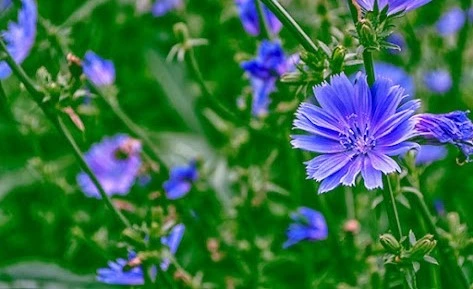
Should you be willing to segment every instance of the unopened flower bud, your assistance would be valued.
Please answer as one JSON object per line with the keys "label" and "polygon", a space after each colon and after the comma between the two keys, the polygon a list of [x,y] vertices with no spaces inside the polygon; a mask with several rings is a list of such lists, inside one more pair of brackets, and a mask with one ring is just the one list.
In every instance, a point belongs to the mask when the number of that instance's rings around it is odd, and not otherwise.
{"label": "unopened flower bud", "polygon": [[381,245],[390,253],[396,254],[401,250],[401,246],[400,244],[393,235],[389,234],[384,234],[379,237],[379,238]]}
{"label": "unopened flower bud", "polygon": [[377,38],[375,30],[371,22],[365,19],[360,22],[360,41],[362,45],[366,48],[377,46],[377,42],[376,40]]}
{"label": "unopened flower bud", "polygon": [[146,245],[144,241],[144,239],[141,233],[136,230],[131,228],[128,228],[124,230],[122,234],[125,241],[129,243],[135,247],[140,248],[144,248]]}
{"label": "unopened flower bud", "polygon": [[340,45],[333,50],[332,57],[330,64],[331,70],[335,73],[341,72],[343,70],[343,66],[345,61],[345,57],[347,52],[346,48]]}
{"label": "unopened flower bud", "polygon": [[426,255],[430,253],[435,247],[437,242],[434,240],[432,235],[428,234],[416,242],[411,250],[411,258],[422,258]]}
{"label": "unopened flower bud", "polygon": [[354,235],[359,233],[360,229],[360,223],[355,219],[351,219],[346,221],[343,227],[344,231],[348,233],[354,234]]}

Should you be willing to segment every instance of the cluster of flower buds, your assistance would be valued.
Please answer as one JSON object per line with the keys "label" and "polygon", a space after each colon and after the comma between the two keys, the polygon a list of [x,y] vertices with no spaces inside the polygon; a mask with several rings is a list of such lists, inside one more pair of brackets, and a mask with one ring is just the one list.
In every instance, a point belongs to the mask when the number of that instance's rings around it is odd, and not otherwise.
{"label": "cluster of flower buds", "polygon": [[428,234],[418,240],[415,240],[415,235],[411,232],[409,237],[410,241],[410,248],[405,248],[402,244],[403,240],[399,241],[391,234],[384,234],[379,237],[379,241],[388,254],[389,254],[386,259],[386,263],[405,265],[424,260],[424,261],[435,264],[437,263],[435,259],[429,255],[436,246],[437,242],[432,234]]}

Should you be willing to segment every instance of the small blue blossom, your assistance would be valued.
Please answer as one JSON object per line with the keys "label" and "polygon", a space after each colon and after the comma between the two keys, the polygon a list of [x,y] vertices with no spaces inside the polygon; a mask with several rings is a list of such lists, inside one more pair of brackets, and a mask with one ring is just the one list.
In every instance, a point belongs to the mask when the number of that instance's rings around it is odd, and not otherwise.
{"label": "small blue blossom", "polygon": [[379,8],[379,10],[383,10],[388,5],[388,15],[392,15],[397,13],[410,11],[420,7],[432,1],[430,0],[357,0],[358,4],[366,10],[369,11],[373,11],[375,6],[376,1]]}
{"label": "small blue blossom", "polygon": [[136,257],[136,253],[130,252],[127,260],[120,258],[114,261],[108,261],[108,268],[102,268],[97,271],[97,280],[103,283],[115,285],[143,285],[144,281],[143,270],[141,266],[134,267],[127,271],[124,271],[125,266]]}
{"label": "small blue blossom", "polygon": [[[261,30],[260,25],[256,3],[257,0],[235,0],[239,13],[242,24],[247,33],[251,35],[255,36],[259,35]],[[264,5],[263,6],[264,16],[269,29],[271,34],[278,34],[282,27],[282,24],[272,12]]]}
{"label": "small blue blossom", "polygon": [[255,116],[262,116],[268,113],[268,107],[270,103],[269,95],[276,90],[276,81],[285,73],[295,69],[295,65],[298,60],[297,57],[292,57],[286,58],[285,54],[279,42],[275,41],[274,42],[263,40],[259,48],[258,56],[252,60],[246,61],[241,64],[241,67],[248,73],[253,90],[252,114]]}
{"label": "small blue blossom", "polygon": [[439,216],[444,216],[446,215],[446,211],[444,202],[440,199],[435,199],[434,202],[434,206],[435,210]]}
{"label": "small blue blossom", "polygon": [[446,93],[452,88],[453,82],[450,74],[447,70],[441,69],[438,70],[430,71],[425,74],[424,77],[424,82],[427,88],[431,91],[435,93],[442,94]]}
{"label": "small blue blossom", "polygon": [[457,111],[445,114],[420,114],[415,116],[416,125],[415,125],[416,135],[426,139],[429,143],[436,144],[445,144],[449,143],[457,146],[466,157],[466,161],[470,161],[470,156],[473,155],[473,124],[468,117],[468,112]]}
{"label": "small blue blossom", "polygon": [[83,71],[89,81],[98,87],[112,85],[115,80],[115,69],[114,65],[112,61],[103,59],[92,51],[87,51],[84,57],[83,64]]}
{"label": "small blue blossom", "polygon": [[[107,268],[102,268],[97,271],[97,280],[103,283],[115,285],[144,285],[144,275],[142,266],[132,267],[129,271],[124,271],[124,267],[131,261],[136,258],[136,252],[130,252],[127,260],[120,258],[115,261],[110,261]],[[161,238],[161,243],[169,248],[170,253],[174,255],[182,239],[186,227],[182,224],[174,226],[169,235]],[[170,260],[165,258],[160,265],[161,270],[165,271],[169,268]],[[152,270],[153,278],[157,275],[157,271],[155,266]]]}
{"label": "small blue blossom", "polygon": [[183,1],[181,0],[156,0],[151,9],[153,16],[157,17],[161,17],[165,15],[172,10],[178,9],[183,6]]}
{"label": "small blue blossom", "polygon": [[395,84],[389,79],[379,77],[370,89],[365,75],[360,73],[354,84],[343,74],[331,77],[330,83],[324,83],[314,88],[315,97],[318,105],[303,103],[298,109],[294,123],[295,128],[308,132],[308,135],[292,135],[292,147],[321,154],[306,163],[307,176],[320,182],[319,193],[328,192],[340,185],[353,186],[357,176],[361,173],[366,189],[383,188],[382,175],[401,171],[400,166],[391,158],[403,154],[412,149],[419,148],[416,143],[407,141],[413,136],[414,126],[413,115],[420,105],[418,100],[408,100],[403,88]]}
{"label": "small blue blossom", "polygon": [[[7,30],[2,32],[2,35],[8,51],[17,63],[21,63],[26,58],[33,47],[36,35],[36,26],[38,14],[36,4],[34,0],[22,0],[22,6],[18,15],[18,22],[9,22]],[[4,79],[10,76],[11,70],[3,60],[0,64],[0,79]],[[11,1],[7,1],[2,7],[7,7],[5,4],[11,5]]]}
{"label": "small blue blossom", "polygon": [[[140,170],[142,162],[140,157],[141,147],[140,142],[123,134],[119,134],[112,137],[105,138],[99,143],[93,145],[85,155],[85,159],[92,171],[96,176],[105,191],[109,195],[126,195],[135,182]],[[100,198],[99,191],[85,172],[81,172],[77,177],[77,181],[83,192],[90,197]]]}
{"label": "small blue blossom", "polygon": [[400,51],[395,49],[389,49],[388,52],[392,54],[399,54],[403,52],[406,48],[406,41],[403,35],[399,33],[392,33],[391,35],[387,37],[387,42],[391,43],[398,46],[400,49]]}
{"label": "small blue blossom", "polygon": [[290,218],[295,222],[290,225],[287,231],[287,235],[288,239],[283,245],[284,248],[287,248],[291,246],[304,240],[314,241],[327,239],[328,235],[328,228],[324,217],[321,213],[310,208],[302,207],[298,209],[297,213],[293,213]]}
{"label": "small blue blossom", "polygon": [[428,145],[421,145],[417,153],[415,160],[416,165],[426,165],[430,164],[434,162],[445,158],[447,154],[447,150],[444,146]]}
{"label": "small blue blossom", "polygon": [[[185,229],[185,227],[183,224],[179,224],[175,226],[174,226],[169,235],[161,238],[161,243],[169,248],[170,254],[175,255],[183,237]],[[170,264],[170,260],[169,259],[165,259],[161,262],[160,266],[161,270],[166,271],[168,268]]]}
{"label": "small blue blossom", "polygon": [[189,164],[184,166],[177,166],[172,168],[170,174],[170,179],[163,183],[163,187],[165,191],[167,198],[173,200],[181,198],[187,194],[190,190],[193,182],[197,180],[198,176],[197,165],[195,161],[193,161]]}
{"label": "small blue blossom", "polygon": [[442,36],[448,36],[454,34],[460,30],[465,24],[466,20],[466,13],[460,7],[456,7],[451,9],[445,13],[443,15],[439,20],[436,25],[437,32]]}
{"label": "small blue blossom", "polygon": [[378,77],[382,77],[387,78],[392,80],[393,84],[399,85],[406,90],[405,91],[412,99],[415,94],[415,86],[413,78],[408,74],[401,68],[397,66],[388,63],[378,62],[375,65],[375,72]]}

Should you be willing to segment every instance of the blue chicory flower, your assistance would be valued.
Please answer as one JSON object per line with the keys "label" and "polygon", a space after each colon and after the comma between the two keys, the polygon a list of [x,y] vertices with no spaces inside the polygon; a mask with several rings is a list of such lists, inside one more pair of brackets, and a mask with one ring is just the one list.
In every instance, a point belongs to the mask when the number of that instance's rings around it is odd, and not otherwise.
{"label": "blue chicory flower", "polygon": [[[135,182],[140,170],[142,162],[140,157],[141,147],[141,143],[124,134],[119,134],[112,137],[105,138],[99,143],[93,145],[85,155],[85,159],[92,171],[96,176],[105,191],[109,195],[126,195]],[[77,181],[83,192],[90,197],[100,198],[99,191],[85,172],[81,172],[77,177]]]}
{"label": "blue chicory flower", "polygon": [[269,95],[276,90],[276,83],[280,76],[287,72],[295,69],[295,65],[298,60],[297,57],[292,57],[286,58],[285,54],[280,43],[276,41],[272,42],[264,39],[259,47],[258,56],[252,60],[246,61],[241,64],[241,67],[248,73],[253,90],[252,114],[255,116],[262,116],[268,113],[268,107],[270,103]]}
{"label": "blue chicory flower", "polygon": [[308,240],[312,241],[323,240],[328,237],[328,228],[324,217],[321,213],[310,208],[304,207],[300,207],[297,212],[292,214],[291,218],[294,222],[289,227],[287,231],[287,235],[288,239],[283,245],[284,248],[287,248],[291,246],[304,240]]}
{"label": "blue chicory flower", "polygon": [[416,155],[415,162],[416,165],[426,165],[430,164],[434,162],[445,158],[447,154],[447,150],[444,146],[432,145],[421,145]]}
{"label": "blue chicory flower", "polygon": [[430,91],[435,93],[442,94],[446,93],[452,88],[453,82],[450,74],[447,70],[442,69],[431,71],[430,71],[424,74],[424,82],[426,86]]}
{"label": "blue chicory flower", "polygon": [[[246,32],[251,35],[256,36],[260,34],[260,23],[256,3],[257,0],[235,0],[239,13],[242,24]],[[264,16],[269,29],[271,34],[278,34],[282,28],[282,24],[272,12],[264,5],[263,6]]]}
{"label": "blue chicory flower", "polygon": [[165,191],[167,198],[173,200],[181,198],[187,194],[190,190],[193,182],[197,180],[198,176],[197,165],[195,161],[193,161],[189,164],[184,166],[177,166],[172,168],[170,174],[170,179],[163,183],[163,187]]}
{"label": "blue chicory flower", "polygon": [[381,77],[391,79],[394,85],[400,85],[411,98],[413,98],[415,94],[415,84],[413,78],[406,72],[401,68],[392,64],[381,62],[377,62],[375,65],[375,72],[378,77]]}
{"label": "blue chicory flower", "polygon": [[[2,35],[8,51],[17,63],[21,63],[26,58],[33,47],[36,35],[36,26],[38,14],[36,4],[34,0],[22,0],[22,6],[19,12],[17,23],[13,22],[9,22],[7,30],[2,32]],[[11,70],[4,60],[0,64],[0,79],[5,79],[11,75]],[[11,1],[8,1],[11,5]]]}
{"label": "blue chicory flower", "polygon": [[407,141],[413,136],[414,126],[413,115],[420,105],[419,100],[406,100],[407,96],[404,89],[398,85],[394,85],[390,79],[379,77],[370,89],[365,75],[360,73],[354,84],[343,74],[332,77],[330,83],[324,83],[314,88],[315,96],[318,105],[303,103],[298,109],[294,123],[295,128],[308,132],[308,135],[292,135],[292,147],[321,154],[306,163],[307,177],[320,181],[319,194],[332,190],[341,184],[347,186],[353,186],[357,176],[361,173],[366,189],[383,188],[382,175],[401,171],[400,166],[390,157],[402,155],[411,149],[419,148],[417,143]]}
{"label": "blue chicory flower", "polygon": [[[120,258],[115,261],[110,261],[107,268],[102,268],[97,271],[97,280],[103,283],[115,285],[144,285],[143,267],[139,266],[134,267],[127,271],[123,271],[125,266],[136,257],[136,252],[130,252],[127,260]],[[169,235],[161,238],[162,244],[168,247],[172,255],[175,254],[184,234],[185,228],[184,224],[179,224],[174,226]],[[170,262],[168,259],[164,259],[160,265],[161,270],[165,271],[168,269]],[[152,270],[153,275],[157,274],[156,266]]]}
{"label": "blue chicory flower", "polygon": [[446,211],[444,202],[440,199],[435,199],[434,202],[434,206],[435,210],[439,216],[444,216],[446,215]]}
{"label": "blue chicory flower", "polygon": [[416,123],[415,126],[416,135],[425,139],[432,144],[445,144],[449,143],[457,146],[465,156],[467,162],[471,161],[469,156],[473,155],[473,124],[468,117],[469,112],[459,111],[456,111],[445,114],[428,114],[428,113],[416,115],[414,118]]}
{"label": "blue chicory flower", "polygon": [[172,10],[178,9],[183,6],[183,1],[181,0],[156,0],[151,9],[153,16],[157,17],[161,17],[165,15]]}
{"label": "blue chicory flower", "polygon": [[444,13],[442,17],[438,21],[436,25],[437,32],[442,36],[448,36],[454,34],[460,30],[465,24],[467,15],[461,8],[455,7]]}
{"label": "blue chicory flower", "polygon": [[379,10],[383,10],[388,5],[388,15],[396,14],[402,12],[407,12],[413,10],[422,6],[430,2],[432,0],[357,0],[358,4],[363,8],[368,11],[373,11],[375,7],[376,1],[379,8]]}
{"label": "blue chicory flower", "polygon": [[387,42],[391,43],[398,46],[401,49],[400,50],[390,49],[387,51],[392,54],[398,54],[402,53],[405,49],[407,45],[406,46],[406,41],[403,35],[399,33],[393,33],[387,37]]}
{"label": "blue chicory flower", "polygon": [[115,69],[114,65],[112,61],[103,59],[92,51],[87,51],[84,57],[83,64],[83,71],[89,81],[98,87],[112,85],[115,80]]}

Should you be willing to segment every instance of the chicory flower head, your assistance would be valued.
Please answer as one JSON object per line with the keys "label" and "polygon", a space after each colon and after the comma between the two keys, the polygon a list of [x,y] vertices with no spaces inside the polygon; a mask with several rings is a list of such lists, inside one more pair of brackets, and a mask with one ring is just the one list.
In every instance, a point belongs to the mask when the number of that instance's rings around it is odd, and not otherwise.
{"label": "chicory flower head", "polygon": [[[99,143],[93,145],[85,155],[85,160],[93,172],[108,195],[126,195],[135,182],[140,170],[142,162],[140,157],[141,149],[141,143],[137,140],[131,138],[124,134],[119,134],[112,137],[105,138]],[[85,172],[81,172],[77,177],[77,181],[83,192],[90,197],[101,198],[98,190],[89,177]]]}
{"label": "chicory flower head", "polygon": [[429,143],[436,144],[445,144],[449,143],[457,146],[465,156],[467,162],[471,161],[469,156],[473,155],[473,124],[467,116],[469,112],[459,111],[455,111],[447,114],[419,114],[414,117],[416,123],[415,125],[416,135],[426,139]]}
{"label": "chicory flower head", "polygon": [[280,76],[289,71],[295,69],[295,65],[298,60],[297,57],[291,57],[287,58],[279,42],[264,40],[260,45],[257,57],[251,60],[243,62],[241,66],[249,75],[253,90],[252,114],[256,116],[262,116],[267,114],[270,102],[269,95],[276,90],[276,83]]}
{"label": "chicory flower head", "polygon": [[413,98],[415,93],[415,86],[413,78],[405,71],[401,68],[392,64],[381,62],[377,62],[375,65],[375,72],[378,77],[381,77],[391,79],[394,85],[400,85],[411,98]]}
{"label": "chicory flower head", "polygon": [[[34,0],[21,0],[22,6],[19,12],[17,22],[9,22],[7,30],[2,32],[2,35],[9,52],[17,63],[21,63],[28,55],[32,47],[33,47],[36,35],[36,26],[38,14],[36,4]],[[4,79],[10,76],[11,70],[4,60],[0,64],[0,79]],[[11,4],[10,0],[5,4]]]}
{"label": "chicory flower head", "polygon": [[[130,252],[127,260],[120,258],[115,261],[110,261],[107,268],[102,268],[97,271],[97,280],[103,283],[115,285],[144,285],[144,275],[142,266],[133,267],[129,270],[125,271],[124,269],[126,265],[136,257],[136,252]],[[184,234],[185,227],[183,224],[179,224],[174,226],[169,235],[161,238],[162,244],[168,247],[172,255],[175,254]],[[165,258],[160,265],[161,270],[166,271],[171,261]],[[156,266],[152,270],[153,275],[157,274]]]}
{"label": "chicory flower head", "polygon": [[308,240],[313,241],[326,239],[328,236],[328,228],[324,217],[321,213],[310,208],[304,207],[300,207],[297,212],[292,214],[291,218],[294,222],[289,227],[287,231],[287,235],[288,239],[283,245],[284,248],[287,248],[291,246],[304,240]]}
{"label": "chicory flower head", "polygon": [[424,82],[426,86],[430,91],[435,93],[442,94],[446,93],[452,88],[453,82],[450,74],[447,70],[441,69],[438,70],[430,71],[425,74],[424,77]]}
{"label": "chicory flower head", "polygon": [[[242,24],[246,32],[251,35],[255,36],[259,35],[261,30],[256,1],[260,0],[235,0],[239,13]],[[282,28],[282,24],[274,14],[263,4],[263,13],[270,33],[274,34],[278,34]]]}
{"label": "chicory flower head", "polygon": [[170,177],[163,185],[167,198],[173,200],[181,198],[187,194],[190,190],[193,182],[197,180],[198,176],[197,165],[195,161],[191,161],[190,164],[182,166],[177,166],[172,168],[170,173]]}
{"label": "chicory flower head", "polygon": [[161,17],[165,15],[172,10],[177,9],[183,6],[183,1],[181,0],[156,0],[151,9],[153,16],[157,17]]}
{"label": "chicory flower head", "polygon": [[373,11],[376,3],[380,11],[384,9],[384,8],[388,7],[388,15],[396,14],[402,12],[407,12],[413,10],[422,6],[430,2],[432,0],[357,0],[358,4],[363,8],[368,11]]}
{"label": "chicory flower head", "polygon": [[114,65],[112,61],[103,59],[92,51],[87,51],[84,57],[83,64],[83,71],[87,78],[90,82],[99,87],[104,86],[108,86],[113,84],[115,80],[115,69]]}
{"label": "chicory flower head", "polygon": [[360,73],[354,84],[343,74],[332,77],[330,81],[314,88],[315,96],[318,105],[303,103],[298,109],[294,123],[295,128],[305,131],[310,134],[304,135],[292,135],[292,143],[293,147],[317,153],[320,155],[306,163],[307,177],[321,182],[319,189],[319,194],[332,190],[341,184],[347,186],[353,186],[357,176],[361,173],[366,189],[383,188],[382,175],[401,171],[400,167],[391,157],[404,154],[411,149],[418,148],[417,143],[407,141],[412,136],[414,129],[413,115],[420,105],[418,100],[406,100],[405,90],[388,79],[379,77],[370,89],[365,75]]}
{"label": "chicory flower head", "polygon": [[458,7],[455,7],[446,12],[438,21],[436,25],[437,32],[442,36],[448,36],[454,34],[460,30],[465,24],[467,16],[465,11]]}

